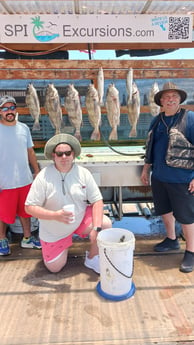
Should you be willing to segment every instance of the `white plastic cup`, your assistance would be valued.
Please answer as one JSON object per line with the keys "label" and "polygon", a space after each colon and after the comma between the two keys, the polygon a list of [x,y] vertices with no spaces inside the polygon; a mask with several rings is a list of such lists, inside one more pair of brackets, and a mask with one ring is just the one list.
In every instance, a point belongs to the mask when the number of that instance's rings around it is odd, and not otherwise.
{"label": "white plastic cup", "polygon": [[73,213],[73,215],[71,219],[70,223],[74,223],[75,221],[75,205],[73,204],[67,204],[69,205],[64,205],[63,208],[64,211],[68,211]]}

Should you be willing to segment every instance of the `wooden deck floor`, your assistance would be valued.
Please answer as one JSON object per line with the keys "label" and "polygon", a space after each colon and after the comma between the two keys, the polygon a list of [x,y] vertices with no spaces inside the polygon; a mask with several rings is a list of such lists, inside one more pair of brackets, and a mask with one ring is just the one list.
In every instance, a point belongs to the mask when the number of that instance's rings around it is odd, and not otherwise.
{"label": "wooden deck floor", "polygon": [[134,257],[134,272],[133,281],[136,287],[136,291],[133,297],[119,302],[111,301],[102,298],[95,290],[100,277],[90,270],[84,267],[84,252],[88,245],[88,242],[76,242],[71,249],[67,266],[60,273],[54,274],[49,273],[44,266],[41,259],[41,251],[21,249],[18,243],[11,244],[12,255],[5,257],[0,257],[1,282],[0,287],[0,315],[1,345],[96,345],[121,345],[140,344],[149,345],[153,344],[178,345],[194,344],[194,273],[182,274],[178,269],[183,253],[185,243],[181,241],[181,248],[177,253],[162,254],[154,253],[152,249],[154,244],[157,240],[152,238],[136,239],[136,247]]}

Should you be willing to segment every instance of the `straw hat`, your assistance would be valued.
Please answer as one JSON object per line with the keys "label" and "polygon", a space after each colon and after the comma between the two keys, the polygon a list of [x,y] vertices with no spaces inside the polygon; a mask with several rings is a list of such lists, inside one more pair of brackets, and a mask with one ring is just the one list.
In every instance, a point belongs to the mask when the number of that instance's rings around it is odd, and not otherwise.
{"label": "straw hat", "polygon": [[155,94],[154,99],[155,103],[160,106],[161,106],[160,100],[164,92],[168,91],[175,90],[179,93],[180,97],[181,98],[180,103],[183,103],[187,97],[187,93],[185,91],[178,89],[176,85],[175,84],[171,82],[168,82],[163,85],[163,90],[160,91]]}
{"label": "straw hat", "polygon": [[71,146],[75,154],[75,157],[79,156],[81,152],[81,147],[79,141],[73,136],[69,134],[66,134],[62,133],[54,136],[47,141],[44,150],[44,154],[46,159],[52,159],[52,154],[55,147],[61,143],[65,143]]}

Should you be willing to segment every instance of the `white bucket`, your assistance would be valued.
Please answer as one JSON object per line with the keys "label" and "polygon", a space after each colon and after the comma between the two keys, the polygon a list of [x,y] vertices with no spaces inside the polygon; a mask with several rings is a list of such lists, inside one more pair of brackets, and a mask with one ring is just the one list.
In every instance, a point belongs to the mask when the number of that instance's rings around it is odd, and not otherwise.
{"label": "white bucket", "polygon": [[97,239],[97,243],[99,248],[100,268],[100,281],[97,286],[97,290],[100,295],[108,299],[114,300],[116,301],[125,299],[130,297],[134,294],[135,290],[135,286],[132,282],[133,268],[133,254],[135,247],[135,238],[133,233],[128,230],[124,229],[116,228],[112,228],[101,231],[98,235]]}

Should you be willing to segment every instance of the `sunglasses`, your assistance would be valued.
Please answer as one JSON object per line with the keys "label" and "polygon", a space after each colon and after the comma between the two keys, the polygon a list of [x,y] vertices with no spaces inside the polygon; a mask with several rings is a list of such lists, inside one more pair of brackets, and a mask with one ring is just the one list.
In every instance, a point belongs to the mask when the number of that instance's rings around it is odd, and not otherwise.
{"label": "sunglasses", "polygon": [[16,108],[16,106],[15,105],[8,107],[4,107],[0,108],[2,110],[0,111],[7,112],[9,110],[15,110]]}
{"label": "sunglasses", "polygon": [[72,152],[72,150],[68,151],[63,151],[65,152],[60,151],[56,151],[54,152],[57,156],[58,157],[62,157],[65,153],[65,156],[70,156]]}

